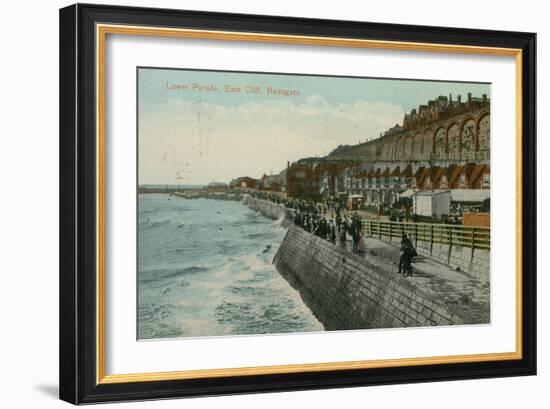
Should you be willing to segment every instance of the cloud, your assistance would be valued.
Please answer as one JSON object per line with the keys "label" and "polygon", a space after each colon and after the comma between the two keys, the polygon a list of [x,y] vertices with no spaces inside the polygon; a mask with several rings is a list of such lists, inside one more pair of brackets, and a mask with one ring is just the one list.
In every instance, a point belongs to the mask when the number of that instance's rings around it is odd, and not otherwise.
{"label": "cloud", "polygon": [[272,99],[261,101],[251,101],[235,106],[226,106],[209,102],[194,103],[176,98],[167,100],[161,104],[140,106],[139,131],[139,167],[140,183],[175,183],[176,174],[184,175],[183,184],[200,184],[212,181],[227,181],[242,174],[258,178],[264,173],[277,173],[285,167],[287,162],[310,156],[324,156],[340,144],[354,144],[375,136],[402,120],[404,113],[400,106],[385,102],[370,102],[358,100],[350,104],[330,103],[320,95],[311,95],[301,104],[290,98]]}

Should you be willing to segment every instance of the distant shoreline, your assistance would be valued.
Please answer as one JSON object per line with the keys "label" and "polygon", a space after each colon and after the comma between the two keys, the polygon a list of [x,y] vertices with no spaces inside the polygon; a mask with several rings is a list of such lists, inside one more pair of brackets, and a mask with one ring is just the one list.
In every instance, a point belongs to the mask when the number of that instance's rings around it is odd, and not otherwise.
{"label": "distant shoreline", "polygon": [[173,189],[143,188],[138,189],[138,194],[167,194],[176,197],[186,199],[206,199],[232,201],[241,201],[245,196],[245,192],[227,190],[205,189]]}
{"label": "distant shoreline", "polygon": [[152,193],[167,193],[167,194],[180,192],[185,191],[201,191],[205,189],[204,187],[200,186],[185,186],[157,185],[159,186],[151,185],[142,185],[137,188],[138,193],[145,193],[143,194]]}

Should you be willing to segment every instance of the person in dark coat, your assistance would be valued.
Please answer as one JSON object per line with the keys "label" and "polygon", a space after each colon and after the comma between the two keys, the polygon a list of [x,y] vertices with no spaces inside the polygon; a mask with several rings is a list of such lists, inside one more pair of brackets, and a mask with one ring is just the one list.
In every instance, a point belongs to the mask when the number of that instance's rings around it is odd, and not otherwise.
{"label": "person in dark coat", "polygon": [[302,226],[305,231],[310,232],[311,227],[310,222],[310,218],[308,214],[307,213],[304,215],[303,222]]}
{"label": "person in dark coat", "polygon": [[326,238],[327,234],[327,223],[325,218],[323,217],[322,217],[319,224],[320,228],[320,237],[324,239]]}
{"label": "person in dark coat", "polygon": [[360,231],[357,224],[354,220],[354,224],[353,222],[351,228],[351,232],[353,243],[353,250],[356,254],[357,253],[359,249]]}
{"label": "person in dark coat", "polygon": [[295,214],[294,222],[296,226],[301,226],[302,224],[302,217],[300,212],[298,210]]}
{"label": "person in dark coat", "polygon": [[400,251],[400,258],[399,263],[398,274],[401,274],[402,267],[404,276],[412,276],[412,261],[413,257],[417,254],[412,242],[405,232],[403,233],[401,242]]}
{"label": "person in dark coat", "polygon": [[330,220],[329,224],[330,240],[333,243],[337,242],[336,241],[336,229],[333,220]]}
{"label": "person in dark coat", "polygon": [[339,233],[339,236],[341,243],[345,243],[347,239],[346,234],[346,230],[343,226]]}
{"label": "person in dark coat", "polygon": [[345,215],[342,222],[341,230],[344,232],[344,236],[348,231],[349,227],[349,223],[347,218]]}

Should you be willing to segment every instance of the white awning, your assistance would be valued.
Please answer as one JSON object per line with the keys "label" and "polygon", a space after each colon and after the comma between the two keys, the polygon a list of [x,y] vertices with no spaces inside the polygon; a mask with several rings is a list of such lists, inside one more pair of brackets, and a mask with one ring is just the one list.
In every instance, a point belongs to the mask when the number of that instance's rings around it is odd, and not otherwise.
{"label": "white awning", "polygon": [[414,189],[408,189],[398,195],[400,196],[398,197],[403,198],[408,198],[412,197],[415,193]]}
{"label": "white awning", "polygon": [[450,194],[450,190],[418,190],[412,195],[415,196],[433,196],[443,194]]}
{"label": "white awning", "polygon": [[451,201],[458,202],[482,202],[486,199],[490,199],[490,190],[486,189],[452,189],[451,192]]}

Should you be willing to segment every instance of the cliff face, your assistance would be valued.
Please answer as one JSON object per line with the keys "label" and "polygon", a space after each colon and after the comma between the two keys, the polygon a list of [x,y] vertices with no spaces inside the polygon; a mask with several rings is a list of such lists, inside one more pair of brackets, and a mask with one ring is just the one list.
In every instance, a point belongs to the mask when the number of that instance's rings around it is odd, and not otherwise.
{"label": "cliff face", "polygon": [[291,225],[273,261],[277,269],[290,284],[299,291],[303,300],[327,330],[409,327],[415,327],[431,325],[449,325],[465,323],[463,319],[455,315],[442,303],[425,294],[404,278],[389,270],[376,259],[361,259],[338,246]]}

